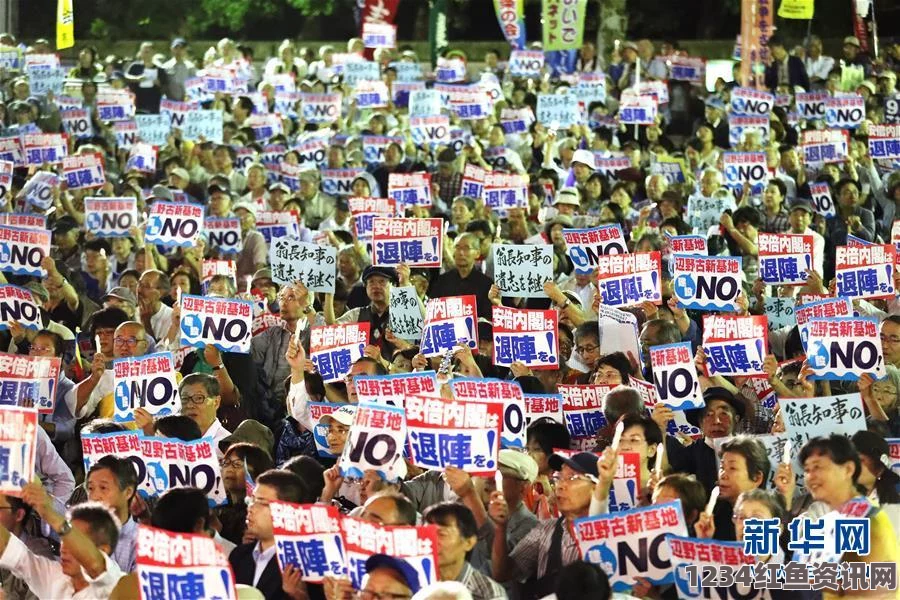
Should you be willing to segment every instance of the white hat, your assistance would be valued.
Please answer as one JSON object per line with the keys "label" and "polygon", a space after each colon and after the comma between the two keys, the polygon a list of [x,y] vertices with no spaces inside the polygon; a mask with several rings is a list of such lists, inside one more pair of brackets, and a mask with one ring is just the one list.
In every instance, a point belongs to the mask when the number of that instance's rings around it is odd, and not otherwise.
{"label": "white hat", "polygon": [[530,482],[534,481],[538,474],[538,466],[533,458],[526,453],[510,449],[501,449],[499,453],[499,462],[501,470],[505,470],[516,476],[519,479]]}
{"label": "white hat", "polygon": [[255,203],[246,201],[242,201],[235,203],[232,207],[232,212],[235,212],[239,209],[243,209],[250,213],[254,218],[256,217],[257,207]]}
{"label": "white hat", "polygon": [[576,206],[580,205],[579,193],[577,189],[578,188],[570,187],[560,189],[553,202],[553,206],[560,204],[566,204]]}
{"label": "white hat", "polygon": [[596,169],[595,159],[593,154],[590,150],[580,149],[575,151],[571,160],[572,163],[578,162],[586,165],[592,169]]}
{"label": "white hat", "polygon": [[322,415],[319,420],[319,425],[326,425],[332,420],[348,427],[352,425],[355,417],[356,409],[356,405],[343,405],[332,413]]}

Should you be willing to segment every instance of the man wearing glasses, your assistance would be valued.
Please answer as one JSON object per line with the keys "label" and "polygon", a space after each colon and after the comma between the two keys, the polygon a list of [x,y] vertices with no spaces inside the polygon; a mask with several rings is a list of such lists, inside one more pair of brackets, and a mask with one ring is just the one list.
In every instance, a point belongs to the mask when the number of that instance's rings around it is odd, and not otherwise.
{"label": "man wearing glasses", "polygon": [[204,438],[212,437],[220,461],[223,455],[219,442],[231,434],[221,423],[217,417],[217,411],[221,402],[219,383],[217,379],[209,374],[199,373],[192,373],[183,379],[179,387],[179,393],[182,407],[180,413],[196,422]]}
{"label": "man wearing glasses", "polygon": [[890,315],[882,322],[881,333],[881,340],[884,357],[886,363],[900,368],[900,315]]}
{"label": "man wearing glasses", "polygon": [[362,587],[357,596],[358,600],[409,600],[420,588],[418,574],[414,567],[404,560],[383,554],[376,554],[369,557],[366,561],[366,574],[362,581]]}

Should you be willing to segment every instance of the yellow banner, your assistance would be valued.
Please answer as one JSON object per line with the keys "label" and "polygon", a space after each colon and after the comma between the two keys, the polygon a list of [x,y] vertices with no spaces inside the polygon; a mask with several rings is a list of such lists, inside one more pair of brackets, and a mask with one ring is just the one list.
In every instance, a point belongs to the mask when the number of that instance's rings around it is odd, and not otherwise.
{"label": "yellow banner", "polygon": [[74,46],[74,29],[73,0],[57,0],[56,44],[57,50],[69,48]]}
{"label": "yellow banner", "polygon": [[814,14],[814,0],[782,0],[778,12],[779,18],[792,19],[803,19],[805,20],[812,19]]}

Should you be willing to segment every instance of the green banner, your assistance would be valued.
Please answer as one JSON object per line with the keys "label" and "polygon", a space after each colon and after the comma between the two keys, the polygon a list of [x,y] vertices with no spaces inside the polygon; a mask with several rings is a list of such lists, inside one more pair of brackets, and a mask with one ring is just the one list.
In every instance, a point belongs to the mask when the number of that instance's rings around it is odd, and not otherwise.
{"label": "green banner", "polygon": [[430,56],[432,68],[436,66],[439,52],[448,46],[447,36],[447,25],[446,20],[447,4],[447,0],[431,0],[430,4],[429,27],[429,36]]}
{"label": "green banner", "polygon": [[579,49],[582,45],[587,0],[542,0],[542,21],[543,47],[544,51]]}

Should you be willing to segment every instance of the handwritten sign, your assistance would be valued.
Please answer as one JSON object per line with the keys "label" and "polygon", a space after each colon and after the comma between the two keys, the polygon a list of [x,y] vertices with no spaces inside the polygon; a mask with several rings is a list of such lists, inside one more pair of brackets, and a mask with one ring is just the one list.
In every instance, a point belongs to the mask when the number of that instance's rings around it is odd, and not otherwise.
{"label": "handwritten sign", "polygon": [[364,348],[369,344],[370,322],[339,324],[312,328],[310,332],[310,359],[316,366],[318,372],[325,383],[330,383],[343,380],[354,363],[362,357]]}
{"label": "handwritten sign", "polygon": [[183,139],[190,141],[204,141],[222,144],[223,138],[223,111],[212,109],[208,110],[204,109],[191,110],[185,118],[185,125],[182,131]]}
{"label": "handwritten sign", "polygon": [[390,328],[393,334],[401,339],[415,341],[420,340],[424,327],[424,318],[417,290],[414,286],[404,286],[402,287],[392,287],[390,295],[389,310]]}
{"label": "handwritten sign", "polygon": [[597,264],[598,286],[604,304],[615,307],[650,302],[657,304],[662,304],[661,286],[661,257],[659,251],[654,252],[631,254],[612,254],[599,256]]}
{"label": "handwritten sign", "polygon": [[161,416],[179,413],[181,406],[175,375],[174,358],[170,351],[137,357],[120,358],[113,361],[115,414],[114,419],[118,422],[129,422],[134,420],[134,409],[143,407],[151,416]]}
{"label": "handwritten sign", "polygon": [[[781,409],[785,427],[793,448],[802,448],[811,438],[838,434],[850,437],[855,433],[866,429],[865,415],[861,396],[857,393],[807,399],[808,398],[779,398],[779,405]],[[794,455],[793,464],[795,472],[802,473],[802,466],[799,462],[799,452]]]}
{"label": "handwritten sign", "polygon": [[426,305],[425,325],[420,346],[420,350],[425,357],[438,356],[456,347],[460,341],[472,348],[477,348],[477,303],[475,295],[435,298],[429,299]]}
{"label": "handwritten sign", "polygon": [[763,301],[765,313],[768,321],[768,331],[770,332],[787,327],[788,328],[792,327],[797,323],[794,315],[795,299],[791,297],[764,297]]}
{"label": "handwritten sign", "polygon": [[650,347],[650,355],[653,378],[659,400],[674,410],[686,410],[705,407],[690,341]]}
{"label": "handwritten sign", "polygon": [[868,373],[878,380],[886,376],[884,356],[879,332],[880,328],[879,320],[874,317],[836,317],[834,318],[814,318],[809,321],[807,348],[808,361],[813,373],[811,379],[856,381],[863,374]]}
{"label": "handwritten sign", "polygon": [[303,242],[296,238],[286,237],[273,240],[270,246],[270,261],[273,281],[282,285],[292,284],[299,280],[312,291],[317,292],[333,293],[335,288],[337,256],[337,250],[332,246]]}
{"label": "handwritten sign", "polygon": [[523,310],[494,305],[493,310],[493,364],[509,367],[514,362],[520,362],[533,369],[558,369],[558,324],[559,314],[555,309],[543,310]]}
{"label": "handwritten sign", "polygon": [[494,270],[494,280],[503,295],[524,298],[546,297],[543,287],[546,282],[553,280],[553,247],[547,244],[535,245],[496,244],[492,245]]}
{"label": "handwritten sign", "polygon": [[442,261],[443,223],[442,219],[436,218],[415,219],[411,218],[388,218],[374,217],[373,222],[373,265],[390,266],[404,264],[427,268],[440,267]]}
{"label": "handwritten sign", "polygon": [[536,114],[537,121],[546,124],[557,124],[558,127],[567,128],[577,124],[580,120],[580,113],[578,105],[578,99],[572,92],[558,94],[548,93],[538,93],[537,97]]}
{"label": "handwritten sign", "polygon": [[224,352],[249,353],[253,312],[253,304],[248,301],[219,298],[206,298],[198,296],[183,295],[182,302],[180,328],[180,341],[182,345],[203,348],[207,345],[212,345]]}

